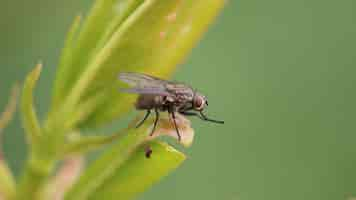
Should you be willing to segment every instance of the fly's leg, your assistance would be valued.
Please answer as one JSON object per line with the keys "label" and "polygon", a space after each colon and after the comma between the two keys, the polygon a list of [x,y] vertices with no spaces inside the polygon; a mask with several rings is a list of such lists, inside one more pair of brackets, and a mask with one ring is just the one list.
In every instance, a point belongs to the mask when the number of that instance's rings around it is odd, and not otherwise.
{"label": "fly's leg", "polygon": [[224,124],[224,121],[217,120],[211,119],[210,119],[204,115],[205,114],[201,111],[200,110],[200,114],[202,118],[206,121],[208,121],[216,123]]}
{"label": "fly's leg", "polygon": [[136,126],[136,128],[140,127],[145,121],[147,119],[151,112],[151,110],[147,110],[147,111],[144,117]]}
{"label": "fly's leg", "polygon": [[184,111],[179,113],[186,116],[195,116],[201,119],[201,120],[205,120],[203,117],[198,114],[193,112],[188,112]]}
{"label": "fly's leg", "polygon": [[175,112],[171,112],[172,116],[172,119],[177,133],[178,139],[180,142],[181,140],[181,136],[177,125],[176,120]]}
{"label": "fly's leg", "polygon": [[159,117],[159,113],[157,109],[155,109],[155,115],[156,117],[154,123],[153,128],[150,134],[151,137],[153,135],[155,130],[158,123]]}
{"label": "fly's leg", "polygon": [[202,120],[216,123],[224,124],[224,121],[217,120],[211,119],[210,119],[207,117],[201,112],[200,111],[200,115],[197,113],[192,112],[188,112],[184,111],[185,112],[179,112],[182,114],[188,116],[194,116],[198,117]]}

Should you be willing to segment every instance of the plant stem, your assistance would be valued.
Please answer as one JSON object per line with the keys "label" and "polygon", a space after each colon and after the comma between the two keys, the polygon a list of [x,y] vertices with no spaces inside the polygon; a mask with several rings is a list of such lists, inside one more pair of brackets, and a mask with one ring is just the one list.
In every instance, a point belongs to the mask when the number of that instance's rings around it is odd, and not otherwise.
{"label": "plant stem", "polygon": [[18,189],[16,199],[19,200],[29,199],[32,200],[38,200],[42,199],[41,194],[41,190],[42,186],[46,181],[55,165],[55,161],[51,159],[46,159],[46,160],[38,158],[33,154],[32,154],[27,164],[21,181],[18,187]]}
{"label": "plant stem", "polygon": [[[19,184],[16,199],[19,200],[29,199],[32,200],[39,200],[43,199],[42,194],[42,190],[43,186],[47,181],[52,173],[54,168],[57,161],[57,153],[64,141],[62,136],[59,131],[52,132],[44,131],[40,138],[39,136],[39,141],[36,146],[32,146],[30,155]],[[55,128],[50,130],[56,130]]]}

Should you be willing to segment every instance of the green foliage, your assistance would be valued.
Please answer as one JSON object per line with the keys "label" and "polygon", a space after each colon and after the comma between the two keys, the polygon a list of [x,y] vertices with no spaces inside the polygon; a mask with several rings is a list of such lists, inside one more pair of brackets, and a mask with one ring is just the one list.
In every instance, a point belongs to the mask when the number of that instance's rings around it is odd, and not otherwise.
{"label": "green foliage", "polygon": [[[68,193],[66,199],[70,200],[73,199],[87,199],[96,196],[110,195],[116,193],[120,194],[120,192],[113,191],[107,195],[105,191],[102,191],[102,188],[119,187],[126,182],[138,182],[133,185],[131,183],[131,191],[136,190],[135,194],[141,191],[139,188],[145,188],[150,183],[154,181],[153,177],[159,178],[164,175],[169,171],[177,167],[184,158],[184,155],[173,150],[167,150],[169,148],[157,147],[157,145],[143,144],[147,136],[147,127],[142,127],[142,128],[131,130],[116,143],[98,159],[91,164]],[[147,166],[140,169],[137,173],[145,173],[149,175],[137,177],[136,173],[132,173],[133,168],[126,166],[133,166],[132,162],[136,162],[139,157],[140,161],[140,165]],[[149,159],[144,156],[144,149],[141,145],[150,145],[154,152],[154,158],[160,158],[158,159]],[[152,168],[151,164],[159,161],[167,161],[159,163],[163,166],[156,169],[156,172],[151,172]],[[127,177],[118,179],[116,177],[120,174],[126,174]]]}
{"label": "green foliage", "polygon": [[35,68],[28,76],[25,81],[23,91],[21,102],[21,110],[23,118],[22,121],[23,121],[23,125],[27,134],[27,136],[29,143],[36,143],[36,141],[40,135],[40,127],[35,110],[33,103],[33,91],[36,83],[39,77],[41,72],[42,66],[41,64],[38,64]]}
{"label": "green foliage", "polygon": [[[55,194],[70,200],[87,199],[132,199],[180,165],[186,156],[167,144],[155,141],[157,137],[149,138],[152,123],[150,119],[138,129],[129,126],[128,129],[104,136],[86,136],[81,133],[84,128],[90,131],[99,126],[104,126],[130,111],[135,96],[120,93],[119,88],[123,85],[116,79],[119,72],[130,71],[149,73],[159,77],[167,78],[173,73],[176,67],[190,51],[225,2],[221,0],[197,0],[193,1],[159,0],[96,0],[87,18],[83,21],[80,14],[75,20],[69,31],[61,56],[53,91],[52,103],[47,116],[42,123],[38,120],[33,101],[33,92],[42,68],[40,64],[28,75],[24,83],[21,101],[22,120],[30,148],[28,161],[15,192],[15,199],[52,199],[54,194],[49,188],[55,188],[50,180],[55,173],[56,165],[65,158],[75,155],[81,158],[89,153],[103,147],[103,153],[80,173],[80,177],[61,194]],[[163,135],[159,132],[170,132],[169,119],[161,120],[162,127],[157,129],[157,135]],[[11,178],[6,181],[6,170],[0,166],[0,178],[9,184],[8,191],[12,190]],[[181,134],[193,134],[190,124],[182,121],[180,125],[184,127]],[[153,151],[153,156],[146,159],[144,149],[148,144]],[[65,174],[66,170],[58,172],[55,180],[61,180],[61,172]]]}
{"label": "green foliage", "polygon": [[160,142],[152,142],[148,144],[154,153],[152,155],[149,160],[142,155],[145,146],[143,146],[134,153],[129,159],[129,160],[120,167],[115,170],[111,177],[106,180],[95,192],[89,199],[107,199],[105,200],[116,199],[119,197],[123,200],[132,199],[158,181],[181,164],[185,159],[184,155],[167,144]]}

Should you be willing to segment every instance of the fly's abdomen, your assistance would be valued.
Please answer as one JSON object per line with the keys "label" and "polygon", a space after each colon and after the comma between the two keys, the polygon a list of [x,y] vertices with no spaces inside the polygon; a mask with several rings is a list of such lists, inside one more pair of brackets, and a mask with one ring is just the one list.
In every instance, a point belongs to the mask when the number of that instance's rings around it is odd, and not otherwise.
{"label": "fly's abdomen", "polygon": [[162,105],[163,96],[155,95],[141,94],[138,98],[135,105],[136,109],[141,110],[150,110],[156,108],[160,108]]}

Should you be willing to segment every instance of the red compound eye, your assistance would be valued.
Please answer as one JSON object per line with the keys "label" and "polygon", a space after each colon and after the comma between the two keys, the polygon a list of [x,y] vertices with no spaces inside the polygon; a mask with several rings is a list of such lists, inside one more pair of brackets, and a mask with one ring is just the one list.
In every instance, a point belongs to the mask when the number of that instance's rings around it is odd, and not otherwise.
{"label": "red compound eye", "polygon": [[199,98],[195,98],[194,101],[194,105],[195,109],[200,110],[202,108],[203,104],[203,99],[198,97]]}

